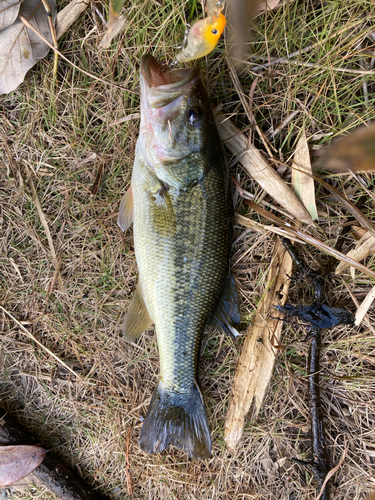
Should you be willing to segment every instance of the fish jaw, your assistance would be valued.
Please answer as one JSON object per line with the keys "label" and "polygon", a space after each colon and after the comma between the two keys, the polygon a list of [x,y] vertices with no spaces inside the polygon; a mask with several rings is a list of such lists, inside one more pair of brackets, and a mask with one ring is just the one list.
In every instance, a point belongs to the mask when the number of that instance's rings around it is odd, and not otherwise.
{"label": "fish jaw", "polygon": [[206,173],[202,163],[197,162],[196,157],[207,146],[208,138],[208,129],[205,117],[210,116],[209,104],[199,76],[199,69],[195,67],[188,69],[164,70],[151,55],[145,55],[141,61],[141,122],[139,144],[143,156],[160,181],[165,185],[181,192],[202,181]]}

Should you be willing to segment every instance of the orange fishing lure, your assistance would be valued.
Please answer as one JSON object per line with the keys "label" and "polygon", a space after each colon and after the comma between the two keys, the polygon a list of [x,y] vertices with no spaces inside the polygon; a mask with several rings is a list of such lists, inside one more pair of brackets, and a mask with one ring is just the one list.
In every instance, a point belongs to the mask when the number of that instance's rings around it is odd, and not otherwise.
{"label": "orange fishing lure", "polygon": [[218,2],[212,9],[209,9],[209,14],[207,18],[197,21],[190,29],[185,47],[176,55],[176,61],[181,62],[188,62],[202,57],[210,53],[215,48],[226,25],[226,17],[221,13],[222,7],[222,2]]}

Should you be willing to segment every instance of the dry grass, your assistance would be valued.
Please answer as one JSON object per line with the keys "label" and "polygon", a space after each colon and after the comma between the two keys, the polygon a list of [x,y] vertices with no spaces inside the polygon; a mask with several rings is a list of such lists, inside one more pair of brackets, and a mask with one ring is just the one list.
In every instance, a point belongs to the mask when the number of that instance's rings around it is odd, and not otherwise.
{"label": "dry grass", "polygon": [[[129,184],[139,123],[136,119],[115,127],[110,125],[119,117],[139,111],[139,96],[95,81],[60,62],[57,82],[53,85],[51,55],[28,74],[26,82],[12,94],[0,97],[1,176],[0,180],[0,304],[85,381],[85,385],[29,339],[9,317],[0,313],[2,375],[0,381],[2,405],[38,434],[95,487],[113,498],[127,499],[125,456],[127,433],[132,425],[129,457],[135,499],[315,499],[316,489],[310,472],[293,463],[291,458],[308,459],[310,450],[306,374],[307,345],[302,327],[286,322],[281,351],[262,412],[256,421],[247,420],[241,447],[234,452],[226,450],[223,437],[225,417],[242,340],[234,342],[211,329],[204,338],[200,366],[201,381],[213,440],[213,459],[193,462],[177,449],[151,457],[139,450],[139,433],[159,371],[155,333],[151,331],[131,345],[122,343],[119,333],[120,317],[129,304],[138,278],[130,229],[124,238],[115,222],[121,195]],[[296,0],[257,20],[250,46],[252,55],[239,76],[246,101],[252,93],[252,112],[261,130],[269,135],[267,145],[255,131],[252,138],[262,151],[267,149],[276,168],[289,163],[301,130],[305,130],[314,151],[332,139],[375,117],[373,76],[351,72],[372,69],[374,10],[366,0],[328,1]],[[366,324],[357,328],[336,328],[323,334],[322,394],[328,450],[334,467],[348,445],[346,460],[335,475],[332,499],[363,499],[367,490],[374,486],[375,432],[375,335]],[[97,51],[104,29],[99,18],[89,11],[59,43],[64,54],[78,65],[110,81],[138,91],[138,67],[141,54],[149,50],[162,60],[170,60],[184,30],[183,20],[198,16],[201,8],[192,1],[181,6],[176,0],[166,0],[162,7],[155,1],[129,4],[127,28],[108,50]],[[234,272],[242,297],[242,331],[246,330],[262,295],[273,246],[273,235],[262,236],[237,226],[233,254]],[[201,66],[213,103],[224,103],[224,111],[235,116],[238,126],[249,128],[249,121],[227,67],[223,45]],[[350,214],[319,187],[316,200],[321,220],[311,232],[333,246]],[[349,272],[329,280],[330,303],[355,310],[352,297],[361,302],[374,283],[357,272],[353,280]],[[276,203],[268,198],[231,157],[227,157],[241,185],[260,199]],[[325,176],[340,189],[346,189],[355,202],[365,193],[350,177]],[[289,303],[311,300],[310,291],[297,282],[292,285]],[[55,498],[42,488],[14,493],[14,498]],[[327,260],[310,247],[303,250],[312,266]],[[104,171],[98,195],[90,194],[98,170],[104,163]],[[34,184],[45,219],[44,226],[32,195],[30,178]],[[369,197],[361,209],[370,217],[374,218],[374,203]],[[276,64],[273,60],[308,47],[307,52]],[[236,210],[257,221],[238,197]],[[355,242],[348,234],[343,251],[350,249]],[[51,235],[53,251],[47,237],[46,224]],[[365,264],[375,269],[373,256]],[[374,325],[374,308],[368,317]],[[258,66],[271,61],[269,69]]]}

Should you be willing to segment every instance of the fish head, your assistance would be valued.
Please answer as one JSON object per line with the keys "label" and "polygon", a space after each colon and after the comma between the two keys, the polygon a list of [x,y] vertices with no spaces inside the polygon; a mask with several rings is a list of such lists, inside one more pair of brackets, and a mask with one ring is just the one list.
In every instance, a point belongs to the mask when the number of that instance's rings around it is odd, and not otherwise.
{"label": "fish head", "polygon": [[213,124],[213,120],[206,92],[201,81],[198,68],[163,70],[157,61],[150,55],[144,55],[141,61],[141,116],[140,149],[143,156],[160,181],[167,186],[178,191],[186,191],[203,180],[208,164],[204,157],[209,139],[209,132]]}

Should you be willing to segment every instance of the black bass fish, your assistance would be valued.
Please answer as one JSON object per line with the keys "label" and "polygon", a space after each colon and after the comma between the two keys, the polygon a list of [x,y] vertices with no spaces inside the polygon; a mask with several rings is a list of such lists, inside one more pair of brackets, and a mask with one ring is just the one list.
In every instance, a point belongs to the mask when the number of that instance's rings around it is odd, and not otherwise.
{"label": "black bass fish", "polygon": [[228,172],[206,92],[200,79],[198,68],[164,71],[152,56],[144,55],[141,61],[141,120],[131,184],[120,205],[118,224],[124,232],[134,221],[134,243],[139,272],[139,282],[123,326],[125,340],[131,341],[155,323],[160,359],[160,381],[154,392],[140,436],[140,446],[147,453],[157,453],[173,444],[194,458],[208,458],[211,454],[211,439],[201,393],[197,384],[198,361],[201,339],[205,326],[210,324],[220,328],[227,333],[236,334],[235,326],[239,323],[238,295],[229,268],[229,257],[232,229],[232,209],[228,186]]}

